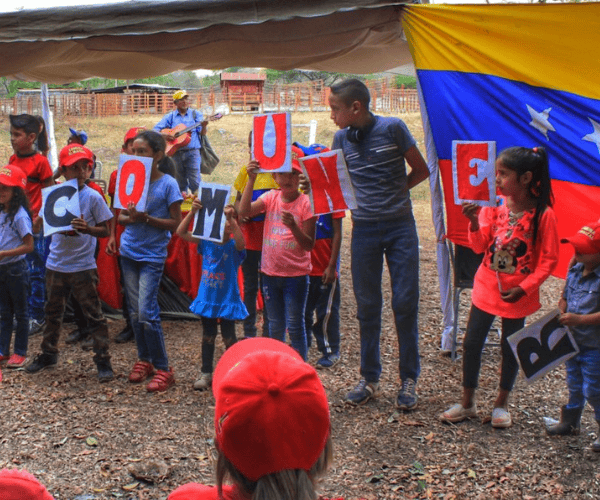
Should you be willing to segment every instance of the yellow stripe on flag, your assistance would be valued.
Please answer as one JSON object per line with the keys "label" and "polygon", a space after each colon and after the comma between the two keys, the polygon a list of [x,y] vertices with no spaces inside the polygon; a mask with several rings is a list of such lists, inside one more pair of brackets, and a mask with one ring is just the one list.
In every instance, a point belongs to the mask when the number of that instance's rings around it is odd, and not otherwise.
{"label": "yellow stripe on flag", "polygon": [[403,26],[417,70],[440,70],[481,73],[523,82],[531,85],[565,91],[600,100],[600,3],[527,4],[459,6],[443,5],[409,5],[404,7]]}

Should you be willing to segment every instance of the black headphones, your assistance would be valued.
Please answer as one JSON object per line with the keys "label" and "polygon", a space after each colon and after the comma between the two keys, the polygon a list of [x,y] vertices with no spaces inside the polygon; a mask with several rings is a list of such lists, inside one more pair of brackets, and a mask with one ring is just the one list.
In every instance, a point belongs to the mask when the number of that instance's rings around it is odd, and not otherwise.
{"label": "black headphones", "polygon": [[347,130],[346,135],[347,140],[352,143],[358,143],[362,142],[373,127],[376,121],[374,115],[370,112],[371,119],[369,123],[365,127],[359,128],[350,126]]}

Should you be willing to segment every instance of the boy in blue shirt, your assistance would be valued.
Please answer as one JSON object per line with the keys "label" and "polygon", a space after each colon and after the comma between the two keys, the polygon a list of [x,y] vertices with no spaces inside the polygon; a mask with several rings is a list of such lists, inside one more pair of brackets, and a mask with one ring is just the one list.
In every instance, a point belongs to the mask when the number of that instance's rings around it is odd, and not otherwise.
{"label": "boy in blue shirt", "polygon": [[[559,423],[547,427],[547,434],[552,435],[566,435],[579,433],[581,415],[587,399],[593,408],[596,420],[600,427],[600,221],[582,227],[577,234],[569,238],[561,240],[562,243],[571,243],[574,247],[576,264],[571,267],[568,273],[562,297],[559,302],[559,308],[562,313],[559,318],[560,323],[569,327],[580,351],[577,355],[566,362],[567,382],[569,393],[569,401],[561,410],[561,419]],[[593,451],[600,452],[600,435],[591,446]]]}
{"label": "boy in blue shirt", "polygon": [[46,286],[48,297],[45,309],[46,320],[41,347],[42,351],[25,370],[31,374],[55,366],[58,360],[58,342],[67,299],[70,293],[77,297],[86,318],[90,334],[93,339],[94,361],[97,365],[99,382],[106,382],[114,377],[108,352],[108,331],[107,322],[102,312],[100,300],[97,290],[98,278],[95,256],[96,238],[109,236],[108,222],[113,216],[105,201],[101,195],[85,184],[93,164],[93,154],[87,147],[72,143],[61,150],[59,160],[61,170],[66,180],[77,179],[79,188],[79,200],[81,216],[70,221],[74,231],[53,234],[48,258],[46,264]]}

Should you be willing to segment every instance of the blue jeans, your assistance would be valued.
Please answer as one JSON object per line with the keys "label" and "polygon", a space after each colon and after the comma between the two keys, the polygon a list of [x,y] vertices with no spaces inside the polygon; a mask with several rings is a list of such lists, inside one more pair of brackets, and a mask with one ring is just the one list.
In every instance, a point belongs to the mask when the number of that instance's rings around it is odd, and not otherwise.
{"label": "blue jeans", "polygon": [[0,355],[9,356],[13,325],[13,317],[15,317],[17,325],[14,344],[14,353],[23,356],[27,355],[29,327],[28,299],[30,290],[30,284],[28,267],[25,258],[16,262],[0,265]]}
{"label": "blue jeans", "polygon": [[159,286],[163,272],[164,263],[146,262],[140,262],[121,256],[121,263],[130,318],[136,341],[139,360],[151,363],[156,369],[168,371],[169,367],[160,317],[160,310],[158,302],[158,296]]}
{"label": "blue jeans", "polygon": [[[323,284],[321,276],[310,276],[309,289],[306,306],[305,319],[307,338],[308,343],[310,343],[310,337],[312,333],[316,340],[318,349],[325,357],[332,354],[339,355],[340,347],[339,313],[340,303],[340,298],[339,281],[337,278],[333,283],[327,284]],[[316,313],[316,322],[313,322],[315,311]]]}
{"label": "blue jeans", "polygon": [[34,244],[34,248],[33,252],[26,254],[26,260],[28,264],[31,288],[29,298],[29,314],[31,318],[40,322],[44,320],[45,314],[44,310],[46,298],[45,275],[46,268],[45,265],[49,253],[50,237],[44,237],[42,230],[39,233],[33,234]]}
{"label": "blue jeans", "polygon": [[351,248],[351,263],[354,291],[357,304],[357,317],[359,321],[361,348],[361,376],[368,382],[378,382],[381,374],[380,345],[382,302],[382,276],[384,255],[387,262],[390,274],[392,291],[392,302],[399,345],[399,367],[401,380],[412,379],[416,381],[420,372],[417,323],[419,294],[419,259],[418,238],[414,219],[412,214],[402,219],[387,221],[353,221]]}
{"label": "blue jeans", "polygon": [[172,156],[175,163],[175,176],[179,186],[180,191],[185,192],[187,191],[188,187],[192,193],[197,192],[201,178],[200,170],[201,166],[200,149],[181,149]]}
{"label": "blue jeans", "polygon": [[566,361],[567,384],[569,392],[569,401],[567,405],[568,408],[583,408],[587,399],[594,410],[595,420],[600,421],[600,349],[581,348],[580,353]]}
{"label": "blue jeans", "polygon": [[[255,250],[246,250],[246,256],[241,265],[243,275],[244,297],[244,303],[248,311],[248,316],[243,320],[244,331],[245,338],[256,337],[257,333],[256,325],[257,295],[259,287],[262,281],[262,276],[260,272],[261,251]],[[263,336],[268,338],[268,314],[265,306],[263,312]]]}
{"label": "blue jeans", "polygon": [[290,277],[270,276],[263,273],[263,296],[269,319],[269,337],[285,342],[286,328],[289,334],[292,347],[299,352],[303,359],[307,360],[307,342],[305,326],[305,309],[308,290],[308,276]]}

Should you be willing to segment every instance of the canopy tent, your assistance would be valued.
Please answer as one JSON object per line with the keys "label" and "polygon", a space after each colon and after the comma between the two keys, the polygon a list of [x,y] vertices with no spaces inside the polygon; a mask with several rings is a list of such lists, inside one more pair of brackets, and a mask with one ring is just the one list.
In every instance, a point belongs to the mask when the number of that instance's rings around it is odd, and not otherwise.
{"label": "canopy tent", "polygon": [[[451,329],[450,273],[439,172],[448,168],[448,153],[452,140],[495,140],[500,148],[510,145],[546,145],[550,154],[561,236],[573,233],[582,223],[600,216],[600,86],[600,57],[593,47],[600,46],[600,3],[523,5],[422,6],[387,0],[321,0],[305,1],[237,0],[155,1],[44,10],[0,14],[0,76],[56,83],[73,81],[95,76],[130,79],[167,73],[179,69],[217,69],[230,66],[262,66],[281,70],[297,68],[358,73],[382,71],[407,63],[413,58],[417,71],[425,132],[435,226],[438,239],[438,263],[445,330]],[[464,235],[464,221],[449,202],[450,235],[458,242]],[[561,257],[561,273],[565,267],[565,256]],[[453,189],[447,181],[445,191]]]}
{"label": "canopy tent", "polygon": [[299,2],[294,0],[180,0],[176,1],[154,0],[71,8],[55,8],[0,14],[0,76],[50,83],[64,83],[96,76],[112,78],[133,79],[159,75],[182,69],[220,69],[232,66],[255,66],[284,70],[298,68],[343,72],[366,73],[382,71],[411,62],[411,56],[403,36],[400,21],[402,0],[324,0]]}

